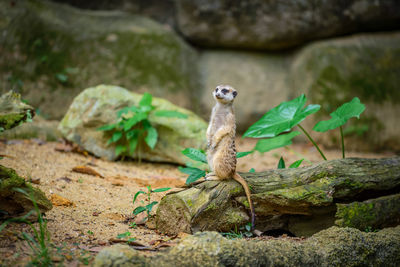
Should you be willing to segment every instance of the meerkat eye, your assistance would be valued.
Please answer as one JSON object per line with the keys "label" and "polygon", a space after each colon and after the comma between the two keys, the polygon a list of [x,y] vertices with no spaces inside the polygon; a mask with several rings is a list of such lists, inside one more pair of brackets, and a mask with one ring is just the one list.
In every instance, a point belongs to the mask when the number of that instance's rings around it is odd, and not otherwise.
{"label": "meerkat eye", "polygon": [[230,91],[226,89],[222,89],[222,93],[226,94],[227,93]]}
{"label": "meerkat eye", "polygon": [[234,91],[233,94],[234,97],[238,96],[237,95],[237,91]]}
{"label": "meerkat eye", "polygon": [[215,92],[218,92],[220,90],[217,88],[216,87]]}

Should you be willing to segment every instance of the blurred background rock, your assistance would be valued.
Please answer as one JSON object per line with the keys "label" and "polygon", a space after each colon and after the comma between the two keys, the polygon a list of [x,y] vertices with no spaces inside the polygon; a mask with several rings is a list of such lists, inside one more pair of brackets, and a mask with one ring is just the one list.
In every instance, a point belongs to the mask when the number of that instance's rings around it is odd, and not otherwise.
{"label": "blurred background rock", "polygon": [[[333,1],[315,0],[294,1],[228,0],[112,0],[87,1],[69,0],[41,1],[2,0],[0,6],[0,94],[12,89],[22,94],[23,98],[45,118],[61,120],[75,96],[86,88],[102,84],[118,85],[138,93],[149,92],[158,97],[166,98],[175,104],[192,110],[207,120],[213,103],[210,92],[218,84],[230,84],[240,92],[236,104],[239,131],[243,131],[271,108],[305,92],[311,103],[322,104],[322,110],[314,116],[315,120],[323,118],[341,104],[357,96],[368,106],[360,120],[354,120],[345,130],[349,138],[346,147],[359,150],[383,150],[400,151],[400,125],[396,116],[400,111],[400,2],[395,0],[378,1],[368,0]],[[337,132],[323,137],[313,133],[326,146],[336,145]],[[315,124],[310,118],[305,126],[310,128]]]}

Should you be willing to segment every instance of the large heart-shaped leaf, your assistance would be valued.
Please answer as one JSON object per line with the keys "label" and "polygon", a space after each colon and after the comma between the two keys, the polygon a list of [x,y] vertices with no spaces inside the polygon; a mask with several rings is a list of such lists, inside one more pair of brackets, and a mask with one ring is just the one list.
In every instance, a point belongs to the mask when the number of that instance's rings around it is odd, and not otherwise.
{"label": "large heart-shaped leaf", "polygon": [[307,100],[306,96],[303,94],[300,96],[290,101],[281,103],[281,104],[267,112],[262,118],[251,126],[249,128],[243,135],[245,137],[261,138],[266,137],[274,137],[278,135],[283,132],[287,132],[302,121],[308,116],[316,112],[320,109],[320,105],[309,105],[303,108]]}
{"label": "large heart-shaped leaf", "polygon": [[300,134],[300,132],[296,131],[294,131],[287,134],[283,134],[276,137],[266,139],[262,139],[258,141],[255,147],[255,151],[256,150],[263,153],[263,152],[267,152],[271,150],[285,146],[292,144],[292,139],[296,136]]}
{"label": "large heart-shaped leaf", "polygon": [[181,153],[186,156],[193,160],[205,163],[207,164],[206,154],[200,150],[193,148],[187,148],[183,150],[182,149]]}
{"label": "large heart-shaped leaf", "polygon": [[245,152],[237,152],[236,154],[236,158],[239,158],[244,157],[254,152],[252,151],[247,151]]}
{"label": "large heart-shaped leaf", "polygon": [[360,114],[365,110],[365,105],[361,103],[359,98],[355,97],[349,102],[345,103],[334,111],[335,112],[330,113],[331,119],[319,122],[314,126],[313,130],[320,132],[325,132],[334,129],[343,125],[347,122],[350,118],[355,117],[359,118]]}

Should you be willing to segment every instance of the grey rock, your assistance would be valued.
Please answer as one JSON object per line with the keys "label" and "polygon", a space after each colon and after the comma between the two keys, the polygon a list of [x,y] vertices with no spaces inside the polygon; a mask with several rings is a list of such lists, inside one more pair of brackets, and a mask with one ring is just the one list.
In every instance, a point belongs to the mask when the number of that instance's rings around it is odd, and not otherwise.
{"label": "grey rock", "polygon": [[148,18],[118,11],[98,11],[82,10],[65,5],[46,1],[28,0],[13,4],[9,1],[0,1],[0,48],[2,52],[0,59],[0,93],[11,88],[18,90],[31,105],[37,108],[50,119],[61,119],[75,96],[84,88],[104,83],[117,84],[136,92],[150,92],[154,95],[166,98],[179,105],[196,110],[198,103],[195,91],[199,83],[197,72],[197,52],[189,46],[168,26],[162,25]]}
{"label": "grey rock", "polygon": [[[101,131],[96,130],[100,127],[107,124],[115,123],[117,119],[117,111],[126,106],[138,105],[142,95],[131,92],[123,88],[116,86],[99,85],[99,86],[86,89],[75,98],[64,118],[60,123],[59,129],[65,138],[78,144],[88,151],[99,157],[104,157],[110,160],[116,160],[115,149],[115,144],[107,146],[107,142],[110,136]],[[189,116],[185,119],[170,118],[154,116],[150,113],[149,120],[158,132],[158,141],[156,146],[153,151],[143,143],[141,146],[140,153],[141,158],[149,161],[168,162],[183,164],[189,160],[181,152],[184,148],[191,147],[201,149],[205,149],[207,123],[192,112],[174,105],[168,101],[160,98],[153,98],[152,106],[155,106],[155,111],[160,110],[171,110],[178,111]],[[122,154],[125,156],[136,158],[139,156],[136,151],[134,155]]]}
{"label": "grey rock", "polygon": [[184,36],[192,42],[199,45],[211,47],[220,47],[275,50],[288,48],[300,45],[308,41],[362,31],[397,29],[400,21],[400,4],[397,0],[379,1],[353,0],[349,1],[304,0],[300,1],[272,1],[254,0],[250,1],[208,0],[177,0],[177,15],[178,27]]}

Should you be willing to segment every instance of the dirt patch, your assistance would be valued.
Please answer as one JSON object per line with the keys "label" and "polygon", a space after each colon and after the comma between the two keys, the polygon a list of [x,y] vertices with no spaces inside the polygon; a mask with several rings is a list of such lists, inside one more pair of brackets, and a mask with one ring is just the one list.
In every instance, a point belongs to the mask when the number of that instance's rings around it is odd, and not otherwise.
{"label": "dirt patch", "polygon": [[[140,190],[147,191],[145,186],[150,185],[154,188],[169,187],[175,188],[184,184],[187,175],[180,173],[176,165],[129,161],[121,162],[110,162],[87,155],[56,151],[57,142],[47,143],[26,140],[5,144],[0,142],[0,153],[9,156],[1,160],[2,165],[15,169],[19,175],[28,180],[37,181],[35,185],[45,192],[48,197],[70,201],[74,205],[55,205],[46,215],[48,226],[53,243],[58,247],[58,258],[54,261],[63,261],[68,265],[77,265],[92,260],[92,255],[105,246],[110,245],[110,240],[116,239],[117,235],[129,231],[136,241],[146,246],[162,242],[177,242],[179,237],[174,240],[144,226],[139,226],[133,229],[129,226],[132,212],[140,203],[132,204],[132,200],[135,193]],[[264,154],[256,153],[238,160],[238,171],[249,171],[252,167],[257,171],[261,171],[276,167],[282,154],[288,165],[301,158],[306,158],[304,164],[321,161],[319,154],[312,146],[302,144],[276,150]],[[23,262],[29,260],[30,251],[25,241],[21,240],[19,236],[22,231],[30,232],[25,224],[12,224],[0,233],[0,265],[19,265]],[[256,140],[245,140],[238,138],[237,142],[239,151],[247,151],[253,149]],[[392,156],[392,153],[348,153],[347,157],[367,157],[367,158]],[[104,178],[95,175],[85,174],[73,171],[76,166],[86,166],[101,174]],[[340,158],[342,153],[336,149],[325,152],[328,159]],[[153,194],[152,200],[159,201],[166,192]],[[144,200],[145,195],[140,195],[138,200]]]}

